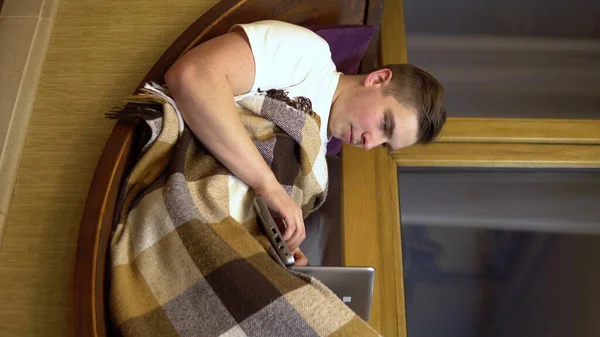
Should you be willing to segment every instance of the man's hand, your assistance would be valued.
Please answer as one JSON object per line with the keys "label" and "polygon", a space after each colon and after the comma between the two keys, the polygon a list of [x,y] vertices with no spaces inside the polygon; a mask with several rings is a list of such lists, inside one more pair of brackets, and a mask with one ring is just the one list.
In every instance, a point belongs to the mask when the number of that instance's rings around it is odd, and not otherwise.
{"label": "man's hand", "polygon": [[308,264],[308,260],[304,253],[298,248],[293,253],[295,260],[295,261],[294,265],[299,266],[305,266]]}
{"label": "man's hand", "polygon": [[275,212],[280,218],[284,220],[286,227],[282,232],[283,238],[291,252],[295,251],[299,246],[301,242],[305,239],[306,235],[301,208],[297,205],[278,182],[274,178],[255,188],[256,193],[262,197],[271,211]]}

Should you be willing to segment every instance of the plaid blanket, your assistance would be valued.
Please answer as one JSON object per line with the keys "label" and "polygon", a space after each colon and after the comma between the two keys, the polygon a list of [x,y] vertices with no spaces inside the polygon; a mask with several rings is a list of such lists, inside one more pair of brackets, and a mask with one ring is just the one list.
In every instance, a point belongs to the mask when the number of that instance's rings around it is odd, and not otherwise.
{"label": "plaid blanket", "polygon": [[[128,103],[109,117],[116,118],[142,118],[151,130],[149,139],[121,191],[121,207],[110,244],[110,312],[118,333],[125,336],[372,336],[378,334],[357,316],[328,289],[315,279],[289,270],[284,266],[266,237],[260,232],[253,206],[254,191],[234,176],[209,153],[187,128],[167,90],[155,84],[146,84],[141,93],[129,98]],[[320,119],[310,108],[310,101],[301,99],[291,100],[281,91],[270,91],[249,97],[239,102],[239,114],[251,138],[286,190],[307,215],[322,204],[326,193],[327,177],[325,154],[319,135]]]}

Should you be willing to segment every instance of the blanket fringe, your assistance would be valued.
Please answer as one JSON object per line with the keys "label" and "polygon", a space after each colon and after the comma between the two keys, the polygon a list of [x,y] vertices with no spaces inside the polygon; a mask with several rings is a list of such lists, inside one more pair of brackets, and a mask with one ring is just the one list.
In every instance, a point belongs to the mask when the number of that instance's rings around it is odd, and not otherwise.
{"label": "blanket fringe", "polygon": [[136,95],[130,96],[125,99],[125,105],[118,107],[114,107],[107,113],[105,113],[105,118],[112,119],[117,119],[132,120],[137,118],[148,119],[153,119],[160,118],[164,115],[162,111],[164,102],[159,96],[143,93]]}
{"label": "blanket fringe", "polygon": [[162,118],[165,111],[165,105],[169,105],[174,109],[178,124],[179,136],[183,132],[185,125],[180,112],[175,102],[170,95],[168,88],[153,82],[147,82],[140,88],[138,93],[132,96],[126,97],[124,106],[112,108],[109,113],[105,113],[105,118],[113,119],[134,120],[141,118],[147,121],[154,120]]}
{"label": "blanket fringe", "polygon": [[145,104],[135,103],[129,103],[124,106],[112,108],[109,113],[105,113],[105,118],[109,119],[130,120],[134,120],[138,118],[144,119],[146,120],[151,119],[162,118],[163,112],[159,110],[162,106],[162,105],[154,103],[153,104],[149,103]]}

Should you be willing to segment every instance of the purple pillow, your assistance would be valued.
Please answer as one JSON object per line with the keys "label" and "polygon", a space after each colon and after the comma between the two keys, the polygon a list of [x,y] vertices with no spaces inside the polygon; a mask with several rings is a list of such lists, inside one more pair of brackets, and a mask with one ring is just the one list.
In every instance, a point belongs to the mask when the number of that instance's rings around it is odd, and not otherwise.
{"label": "purple pillow", "polygon": [[[334,26],[314,26],[306,27],[314,32],[328,42],[331,52],[333,61],[338,71],[350,75],[358,73],[359,69],[360,63],[373,37],[377,31],[377,27],[366,25],[338,25]],[[340,153],[343,143],[340,139],[332,138],[327,145],[327,155],[336,154]]]}
{"label": "purple pillow", "polygon": [[333,61],[338,71],[347,74],[354,74],[358,73],[360,63],[369,45],[371,40],[377,31],[377,27],[366,25],[338,25],[336,26],[311,26],[306,28],[311,30],[328,42],[331,52]]}

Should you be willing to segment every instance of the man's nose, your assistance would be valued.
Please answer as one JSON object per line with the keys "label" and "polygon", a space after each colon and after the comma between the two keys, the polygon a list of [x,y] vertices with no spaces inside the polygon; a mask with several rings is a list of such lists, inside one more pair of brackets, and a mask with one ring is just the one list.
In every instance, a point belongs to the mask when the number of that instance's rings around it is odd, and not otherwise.
{"label": "man's nose", "polygon": [[362,135],[363,139],[363,147],[365,150],[369,150],[381,145],[384,141],[383,136],[379,135],[375,135],[371,133],[365,133]]}

